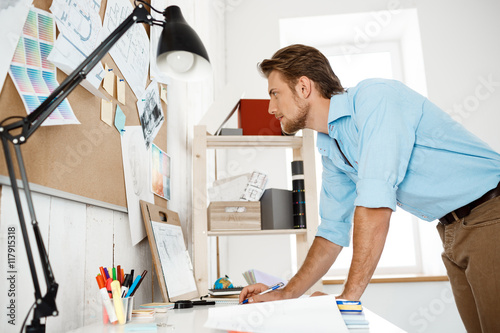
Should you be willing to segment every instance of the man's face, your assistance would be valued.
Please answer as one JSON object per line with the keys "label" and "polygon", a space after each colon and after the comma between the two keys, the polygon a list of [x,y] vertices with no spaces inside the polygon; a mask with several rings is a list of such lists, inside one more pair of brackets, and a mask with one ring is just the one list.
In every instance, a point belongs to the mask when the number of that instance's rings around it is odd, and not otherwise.
{"label": "man's face", "polygon": [[283,80],[280,72],[273,70],[268,77],[268,86],[270,98],[269,113],[274,115],[280,122],[282,131],[288,134],[294,134],[299,130],[305,128],[306,122],[310,107],[308,103],[299,96],[296,92],[291,90],[287,83]]}

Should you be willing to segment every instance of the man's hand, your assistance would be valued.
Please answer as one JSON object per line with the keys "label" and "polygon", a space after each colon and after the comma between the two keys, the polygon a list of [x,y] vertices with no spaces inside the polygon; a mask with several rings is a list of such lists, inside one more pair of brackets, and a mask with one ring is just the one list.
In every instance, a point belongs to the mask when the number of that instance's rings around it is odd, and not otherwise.
{"label": "man's hand", "polygon": [[316,237],[309,251],[303,264],[297,273],[287,284],[283,289],[278,290],[262,295],[257,294],[268,289],[268,286],[261,284],[256,284],[245,287],[240,294],[239,299],[240,303],[247,298],[249,298],[249,303],[263,302],[268,301],[295,298],[300,296],[325,274],[331,266],[341,251],[342,247],[327,240],[321,237]]}
{"label": "man's hand", "polygon": [[270,288],[266,285],[261,283],[250,285],[246,287],[240,292],[239,299],[239,303],[243,302],[246,299],[248,299],[248,303],[264,302],[292,298],[288,293],[283,290],[277,290],[267,293],[263,295],[257,295],[260,293],[265,291]]}

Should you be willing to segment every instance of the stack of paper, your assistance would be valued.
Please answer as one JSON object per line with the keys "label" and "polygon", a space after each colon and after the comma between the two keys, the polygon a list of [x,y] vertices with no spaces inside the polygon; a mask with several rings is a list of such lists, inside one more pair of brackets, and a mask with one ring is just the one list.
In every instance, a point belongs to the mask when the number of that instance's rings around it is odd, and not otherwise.
{"label": "stack of paper", "polygon": [[274,285],[281,282],[285,285],[286,285],[288,281],[272,275],[263,272],[255,269],[251,269],[243,273],[243,275],[246,281],[249,285],[257,283],[262,283],[269,286]]}
{"label": "stack of paper", "polygon": [[362,307],[361,302],[357,301],[350,301],[338,299],[336,301],[342,317],[348,329],[369,328],[369,323],[364,314]]}
{"label": "stack of paper", "polygon": [[156,311],[154,310],[156,309],[137,309],[132,311],[132,317],[136,319],[153,319]]}
{"label": "stack of paper", "polygon": [[144,310],[153,310],[157,313],[163,312],[167,312],[168,309],[173,309],[174,305],[174,303],[146,303],[148,304],[144,304],[140,305],[140,308]]}
{"label": "stack of paper", "polygon": [[250,174],[244,174],[223,179],[214,181],[213,186],[208,189],[209,198],[211,202],[218,201],[259,201],[264,192],[268,178],[266,174],[254,171]]}

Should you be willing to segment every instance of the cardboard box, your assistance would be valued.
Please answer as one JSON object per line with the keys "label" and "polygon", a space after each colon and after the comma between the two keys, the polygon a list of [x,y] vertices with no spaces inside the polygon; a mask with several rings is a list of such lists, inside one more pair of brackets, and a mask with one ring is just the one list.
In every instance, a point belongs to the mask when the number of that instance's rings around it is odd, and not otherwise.
{"label": "cardboard box", "polygon": [[208,230],[211,231],[248,230],[261,230],[261,216],[260,202],[242,201],[222,201],[218,202],[211,202],[208,208]]}
{"label": "cardboard box", "polygon": [[284,229],[293,229],[293,202],[292,191],[280,189],[266,189],[261,199],[261,216],[262,228],[263,230]]}
{"label": "cardboard box", "polygon": [[238,127],[243,129],[243,135],[282,135],[280,122],[276,118],[276,117],[268,112],[270,99],[241,99],[238,114],[238,121],[239,125]]}

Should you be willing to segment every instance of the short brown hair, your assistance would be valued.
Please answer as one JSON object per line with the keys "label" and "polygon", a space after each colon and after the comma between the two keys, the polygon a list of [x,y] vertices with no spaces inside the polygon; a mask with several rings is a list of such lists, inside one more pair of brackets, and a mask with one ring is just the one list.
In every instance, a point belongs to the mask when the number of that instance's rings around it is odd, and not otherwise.
{"label": "short brown hair", "polygon": [[283,48],[279,50],[273,55],[271,59],[264,59],[258,66],[263,74],[268,77],[273,70],[279,71],[293,92],[295,93],[295,85],[300,77],[305,76],[313,81],[323,97],[329,99],[333,95],[343,93],[344,89],[341,84],[340,81],[333,71],[328,60],[320,51],[313,47],[299,44],[295,44]]}

